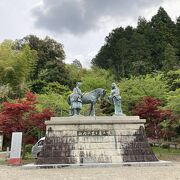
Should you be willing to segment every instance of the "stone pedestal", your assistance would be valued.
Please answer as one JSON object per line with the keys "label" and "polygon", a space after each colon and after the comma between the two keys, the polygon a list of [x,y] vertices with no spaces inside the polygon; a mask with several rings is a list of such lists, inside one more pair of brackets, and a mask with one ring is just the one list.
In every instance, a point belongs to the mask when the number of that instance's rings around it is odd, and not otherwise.
{"label": "stone pedestal", "polygon": [[143,162],[158,161],[151,149],[150,145],[148,144],[145,132],[144,127],[145,120],[141,119],[137,116],[120,116],[118,117],[114,116],[88,117],[79,116],[75,117],[52,117],[50,121],[46,121],[46,125],[47,135],[45,142],[40,155],[37,160],[37,164],[76,164],[99,163],[111,163],[134,162]]}

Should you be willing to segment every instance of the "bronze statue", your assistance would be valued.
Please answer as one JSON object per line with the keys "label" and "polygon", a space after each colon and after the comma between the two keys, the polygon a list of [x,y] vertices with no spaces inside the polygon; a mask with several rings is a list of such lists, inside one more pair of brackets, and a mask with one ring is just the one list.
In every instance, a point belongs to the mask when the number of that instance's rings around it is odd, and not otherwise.
{"label": "bronze statue", "polygon": [[100,88],[98,88],[92,91],[82,94],[82,93],[79,87],[80,87],[81,83],[78,82],[76,86],[73,90],[73,92],[68,98],[68,103],[70,106],[70,115],[73,116],[80,115],[80,111],[82,107],[82,104],[89,104],[91,105],[89,113],[90,116],[95,116],[95,106],[97,101],[100,97],[104,97],[106,93],[106,91],[104,89]]}
{"label": "bronze statue", "polygon": [[112,100],[114,104],[114,108],[115,112],[114,115],[116,116],[120,116],[124,115],[122,111],[121,104],[121,98],[119,89],[116,84],[117,83],[112,83],[112,87],[110,96],[108,97],[111,102]]}
{"label": "bronze statue", "polygon": [[76,86],[73,90],[73,92],[71,96],[71,107],[72,115],[79,115],[80,113],[81,108],[82,110],[82,95],[83,95],[80,89],[80,87],[82,83],[81,82],[77,82],[76,85]]}

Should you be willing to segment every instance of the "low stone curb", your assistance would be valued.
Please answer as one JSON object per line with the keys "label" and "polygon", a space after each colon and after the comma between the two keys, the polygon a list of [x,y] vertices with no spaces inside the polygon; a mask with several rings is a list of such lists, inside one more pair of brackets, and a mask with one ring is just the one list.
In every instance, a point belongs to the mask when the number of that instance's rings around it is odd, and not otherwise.
{"label": "low stone curb", "polygon": [[172,165],[172,162],[170,161],[158,161],[156,162],[135,162],[113,163],[94,163],[78,164],[45,164],[41,165],[31,164],[27,164],[22,166],[23,169],[29,169],[46,168],[72,168],[93,167],[117,167],[130,166],[137,167],[154,166],[167,166]]}

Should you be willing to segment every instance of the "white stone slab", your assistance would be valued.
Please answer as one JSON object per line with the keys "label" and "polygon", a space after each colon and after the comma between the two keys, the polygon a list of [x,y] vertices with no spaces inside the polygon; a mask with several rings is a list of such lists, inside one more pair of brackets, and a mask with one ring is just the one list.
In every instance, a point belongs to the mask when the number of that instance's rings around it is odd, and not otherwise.
{"label": "white stone slab", "polygon": [[21,156],[22,139],[22,132],[13,132],[12,134],[11,149],[10,155],[10,159],[16,158],[20,158]]}

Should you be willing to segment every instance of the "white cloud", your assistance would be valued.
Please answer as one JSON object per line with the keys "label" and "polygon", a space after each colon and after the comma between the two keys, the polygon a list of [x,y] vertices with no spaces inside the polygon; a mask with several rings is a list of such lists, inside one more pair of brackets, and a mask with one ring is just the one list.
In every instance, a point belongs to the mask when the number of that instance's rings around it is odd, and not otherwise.
{"label": "white cloud", "polygon": [[43,0],[43,4],[34,9],[34,15],[36,18],[36,25],[37,27],[50,30],[52,32],[65,33],[79,35],[86,33],[92,30],[98,30],[100,25],[100,20],[107,17],[113,19],[117,19],[124,20],[130,18],[132,19],[138,17],[141,12],[145,9],[158,6],[164,1],[162,0],[125,0],[127,1],[121,0],[63,0]]}
{"label": "white cloud", "polygon": [[[62,30],[53,30],[47,26],[52,24],[50,23],[45,26],[38,27],[34,24],[38,17],[32,15],[32,9],[38,7],[42,7],[44,1],[47,5],[51,5],[46,8],[52,8],[50,7],[57,5],[52,2],[62,2],[66,1],[71,2],[75,0],[10,0],[0,0],[0,20],[1,24],[0,37],[0,41],[3,41],[5,39],[13,39],[13,40],[21,38],[29,34],[34,34],[40,37],[43,37],[47,35],[64,44],[66,55],[66,62],[70,62],[75,59],[80,60],[84,67],[90,67],[90,59],[97,53],[100,48],[104,43],[104,39],[109,33],[113,29],[120,26],[125,26],[129,25],[136,26],[137,22],[138,16],[143,16],[149,20],[155,14],[156,14],[159,7],[160,6],[164,7],[167,12],[171,17],[174,21],[180,14],[180,0],[140,0],[136,1],[132,0],[128,0],[124,1],[120,0],[105,0],[86,0],[89,10],[87,7],[80,6],[81,15],[86,14],[87,19],[77,19],[77,15],[74,20],[79,21],[66,27],[66,24],[61,24],[61,20],[58,16],[55,22],[60,29],[62,27],[67,29],[70,28],[66,33],[67,34],[62,33]],[[83,25],[78,28],[76,27],[78,23]],[[85,0],[76,0],[80,2]],[[73,15],[66,12],[67,15]],[[88,21],[84,23],[82,20]],[[84,30],[79,29],[84,27]],[[75,30],[73,33],[73,29]]]}
{"label": "white cloud", "polygon": [[5,0],[1,0],[0,3],[0,20],[1,24],[0,37],[0,41],[2,41],[5,39],[11,39],[15,40],[16,39],[21,38],[29,34],[35,33],[36,34],[41,37],[46,36],[44,35],[48,32],[46,30],[42,30],[38,29],[34,26],[34,18],[31,11],[40,2],[39,0],[37,4],[37,0],[27,0],[29,1],[21,0],[9,0],[11,1]]}
{"label": "white cloud", "polygon": [[177,17],[179,17],[180,15],[180,0],[167,0],[162,3],[162,7],[164,7],[167,12],[172,19],[172,20],[176,21]]}

